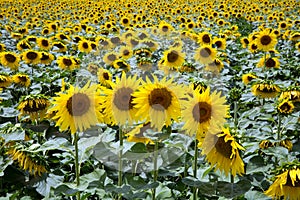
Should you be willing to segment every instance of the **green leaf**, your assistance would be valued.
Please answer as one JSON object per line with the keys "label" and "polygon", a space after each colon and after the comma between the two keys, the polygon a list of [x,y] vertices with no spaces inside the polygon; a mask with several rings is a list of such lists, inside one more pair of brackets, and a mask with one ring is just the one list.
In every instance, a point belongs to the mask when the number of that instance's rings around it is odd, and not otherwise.
{"label": "green leaf", "polygon": [[264,194],[264,193],[257,191],[249,191],[245,193],[245,198],[251,200],[249,199],[258,200],[266,200],[271,199]]}
{"label": "green leaf", "polygon": [[50,194],[50,190],[52,187],[55,188],[60,184],[62,183],[64,179],[63,176],[58,176],[53,174],[49,174],[47,178],[37,183],[33,186],[36,187],[36,191],[40,194],[46,197],[48,197]]}

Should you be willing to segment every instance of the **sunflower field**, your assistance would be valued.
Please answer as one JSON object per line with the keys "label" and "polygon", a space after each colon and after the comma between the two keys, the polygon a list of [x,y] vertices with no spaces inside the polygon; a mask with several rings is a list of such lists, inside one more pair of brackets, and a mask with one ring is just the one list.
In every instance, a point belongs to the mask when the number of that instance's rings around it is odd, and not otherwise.
{"label": "sunflower field", "polygon": [[151,0],[147,1],[117,0],[0,0],[0,200],[68,199],[73,200],[168,200],[237,199],[260,200],[277,199],[300,200],[300,1],[245,0]]}

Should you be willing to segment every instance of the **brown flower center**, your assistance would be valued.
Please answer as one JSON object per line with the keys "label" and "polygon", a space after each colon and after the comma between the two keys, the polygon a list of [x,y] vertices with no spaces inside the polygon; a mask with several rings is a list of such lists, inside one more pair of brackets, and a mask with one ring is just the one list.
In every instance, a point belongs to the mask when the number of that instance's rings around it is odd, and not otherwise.
{"label": "brown flower center", "polygon": [[199,122],[200,123],[206,122],[210,120],[211,119],[212,109],[211,105],[206,102],[198,102],[194,107],[192,112],[194,120]]}
{"label": "brown flower center", "polygon": [[169,27],[167,26],[162,26],[162,31],[164,32],[168,32],[169,31]]}
{"label": "brown flower center", "polygon": [[128,56],[130,53],[130,51],[126,49],[123,51],[123,55],[126,56]]}
{"label": "brown flower center", "polygon": [[122,20],[123,24],[126,24],[130,21],[126,18],[125,18]]}
{"label": "brown flower center", "polygon": [[88,43],[86,42],[85,41],[82,45],[82,46],[84,49],[88,49],[89,47]]}
{"label": "brown flower center", "polygon": [[200,56],[206,58],[210,56],[212,52],[211,52],[210,48],[206,47],[204,49],[203,47],[200,51]]}
{"label": "brown flower center", "polygon": [[21,75],[19,76],[18,77],[19,81],[23,83],[27,82],[27,80],[28,80],[26,76]]}
{"label": "brown flower center", "polygon": [[209,35],[208,34],[204,34],[206,35],[203,35],[202,39],[204,43],[210,43],[211,40]]}
{"label": "brown flower center", "polygon": [[266,67],[271,68],[275,67],[276,65],[276,63],[274,59],[272,58],[268,58],[265,64],[266,64]]}
{"label": "brown flower center", "polygon": [[272,40],[270,36],[269,35],[265,35],[261,37],[260,41],[262,45],[269,45],[270,44]]}
{"label": "brown flower center", "polygon": [[109,80],[109,74],[106,72],[104,72],[103,75],[103,77],[105,80]]}
{"label": "brown flower center", "polygon": [[219,49],[222,45],[222,42],[220,41],[216,41],[215,44]]}
{"label": "brown flower center", "polygon": [[67,66],[71,66],[72,64],[72,60],[67,58],[63,58],[63,64]]}
{"label": "brown flower center", "polygon": [[162,111],[166,109],[171,105],[172,101],[172,95],[170,91],[168,89],[164,88],[156,88],[152,90],[148,97],[148,101],[151,107],[156,110]]}
{"label": "brown flower center", "polygon": [[48,60],[50,58],[48,54],[44,53],[42,53],[41,61],[42,60]]}
{"label": "brown flower center", "polygon": [[133,92],[134,91],[130,88],[124,87],[126,88],[121,88],[117,90],[114,96],[113,103],[118,109],[123,111],[127,111],[133,108],[132,100],[132,96],[131,95]]}
{"label": "brown flower center", "polygon": [[30,60],[35,60],[38,56],[39,55],[35,52],[28,52],[26,55],[26,57]]}
{"label": "brown flower center", "polygon": [[67,104],[66,106],[68,111],[71,116],[81,116],[85,114],[89,110],[90,106],[90,101],[89,97],[85,94],[81,93],[76,93],[78,94],[75,94],[71,97],[68,99]]}
{"label": "brown flower center", "polygon": [[133,46],[135,46],[139,44],[139,42],[137,40],[131,39],[130,42]]}
{"label": "brown flower center", "polygon": [[14,63],[15,62],[17,58],[12,54],[5,54],[5,56],[4,56],[6,60],[7,61],[11,63]]}
{"label": "brown flower center", "polygon": [[49,41],[44,39],[41,41],[42,46],[47,47],[49,46]]}
{"label": "brown flower center", "polygon": [[178,53],[176,52],[178,51],[172,50],[171,52],[167,54],[167,58],[168,62],[171,62],[172,63],[177,61],[179,57]]}
{"label": "brown flower center", "polygon": [[117,55],[111,54],[108,56],[108,60],[113,61],[115,61],[117,59],[116,56]]}
{"label": "brown flower center", "polygon": [[232,141],[230,140],[226,142],[224,140],[224,136],[220,137],[219,137],[215,145],[215,147],[218,153],[222,154],[225,157],[229,159],[230,159],[232,152],[232,147],[231,145]]}

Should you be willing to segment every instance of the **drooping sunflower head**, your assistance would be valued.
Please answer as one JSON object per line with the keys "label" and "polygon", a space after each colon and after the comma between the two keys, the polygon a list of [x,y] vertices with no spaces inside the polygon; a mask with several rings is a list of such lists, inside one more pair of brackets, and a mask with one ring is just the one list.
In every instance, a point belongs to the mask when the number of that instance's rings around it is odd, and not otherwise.
{"label": "drooping sunflower head", "polygon": [[273,197],[271,198],[282,199],[280,198],[295,200],[299,199],[300,193],[300,165],[298,161],[294,161],[289,163],[284,163],[283,166],[282,166],[278,168],[276,173],[277,175],[275,180],[271,186],[264,193],[268,196]]}
{"label": "drooping sunflower head", "polygon": [[29,87],[31,83],[30,77],[26,74],[19,73],[14,75],[13,74],[12,80],[13,78],[13,82],[17,85],[21,86],[22,87]]}
{"label": "drooping sunflower head", "polygon": [[291,86],[287,88],[282,91],[280,95],[279,99],[285,99],[289,100],[293,102],[300,102],[300,86]]}
{"label": "drooping sunflower head", "polygon": [[216,171],[218,169],[223,172],[224,172],[227,177],[230,173],[234,176],[237,174],[241,175],[245,173],[244,170],[244,163],[239,154],[239,150],[245,150],[235,139],[230,133],[229,127],[225,128],[222,128],[222,132],[218,133],[217,135],[213,135],[209,134],[205,137],[203,142],[201,146],[203,150],[202,154],[206,155],[206,159],[211,165],[215,167]]}
{"label": "drooping sunflower head", "polygon": [[214,62],[214,61],[216,58],[217,51],[209,45],[204,45],[200,47],[196,50],[196,51],[194,56],[195,60],[203,64],[208,64]]}
{"label": "drooping sunflower head", "polygon": [[150,120],[153,127],[160,131],[164,125],[169,126],[171,125],[171,119],[176,120],[176,122],[181,115],[180,110],[179,98],[184,95],[182,90],[175,84],[174,84],[172,79],[168,80],[164,77],[161,81],[155,76],[153,76],[153,82],[147,77],[146,83],[142,84],[132,96],[134,97],[133,102],[135,108],[138,109],[136,116],[144,120],[148,121]]}
{"label": "drooping sunflower head", "polygon": [[252,85],[252,93],[256,96],[263,98],[275,98],[279,93],[281,91],[279,87],[275,84],[263,82],[259,82]]}
{"label": "drooping sunflower head", "polygon": [[53,103],[53,107],[49,109],[49,113],[56,113],[52,118],[56,122],[56,126],[59,126],[61,131],[69,131],[73,134],[79,131],[84,131],[94,125],[103,120],[100,107],[102,100],[101,96],[97,92],[97,85],[92,83],[91,85],[89,81],[83,88],[75,87],[71,85],[67,91],[63,91],[53,98],[52,105]]}
{"label": "drooping sunflower head", "polygon": [[35,95],[30,95],[23,97],[19,103],[18,108],[18,109],[21,113],[20,117],[21,116],[25,115],[29,115],[31,120],[33,121],[37,120],[41,120],[44,118],[47,111],[48,106],[50,105],[50,100],[49,102],[48,98],[43,95],[39,94]]}
{"label": "drooping sunflower head", "polygon": [[242,82],[246,85],[250,82],[258,78],[257,77],[255,74],[251,73],[246,73],[248,74],[243,74],[242,77]]}

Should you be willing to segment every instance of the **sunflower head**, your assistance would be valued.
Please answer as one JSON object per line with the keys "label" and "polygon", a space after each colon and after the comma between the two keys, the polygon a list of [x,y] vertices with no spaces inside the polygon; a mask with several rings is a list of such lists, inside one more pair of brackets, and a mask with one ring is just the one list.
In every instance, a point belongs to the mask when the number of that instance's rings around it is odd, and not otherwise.
{"label": "sunflower head", "polygon": [[216,58],[217,51],[209,45],[204,45],[200,47],[196,50],[194,58],[195,58],[195,60],[203,64],[208,64],[214,62],[214,61]]}
{"label": "sunflower head", "polygon": [[98,80],[100,84],[101,85],[105,87],[106,87],[110,88],[111,86],[112,76],[111,72],[106,69],[100,68],[99,68],[97,72]]}
{"label": "sunflower head", "polygon": [[243,74],[242,77],[242,82],[246,85],[250,83],[250,82],[255,80],[256,78],[257,80],[257,76],[255,74],[251,73],[246,73],[248,74]]}
{"label": "sunflower head", "polygon": [[5,88],[10,86],[12,82],[12,81],[11,77],[7,74],[3,73],[0,73],[0,88]]}
{"label": "sunflower head", "polygon": [[21,86],[22,87],[29,87],[31,83],[30,77],[26,74],[19,73],[14,75],[13,74],[12,80],[13,78],[13,82],[17,85]]}
{"label": "sunflower head", "polygon": [[280,89],[277,85],[272,83],[269,81],[261,81],[263,82],[258,82],[253,84],[252,87],[252,93],[256,96],[263,98],[274,98],[278,95],[281,90]]}
{"label": "sunflower head", "polygon": [[287,115],[291,114],[294,110],[295,107],[293,103],[288,99],[284,99],[280,101],[279,100],[277,107],[278,114],[279,113],[283,115]]}

